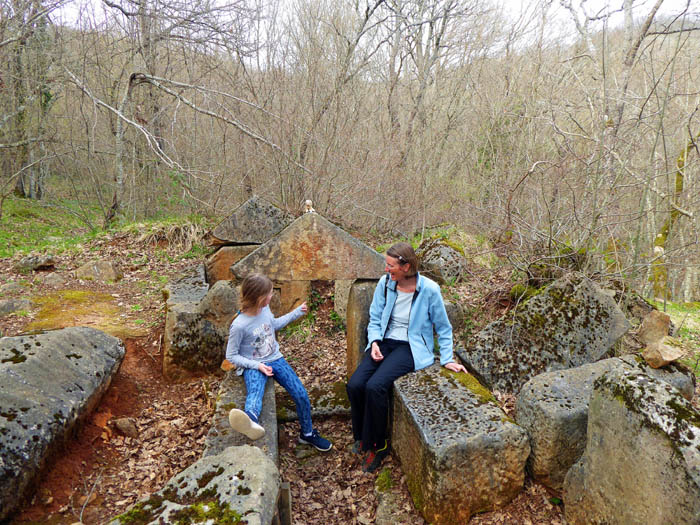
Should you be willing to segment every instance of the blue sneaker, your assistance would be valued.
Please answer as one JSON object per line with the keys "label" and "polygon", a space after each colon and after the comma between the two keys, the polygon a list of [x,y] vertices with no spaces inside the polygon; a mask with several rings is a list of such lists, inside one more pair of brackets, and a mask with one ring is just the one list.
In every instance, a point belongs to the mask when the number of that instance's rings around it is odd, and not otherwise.
{"label": "blue sneaker", "polygon": [[308,444],[313,446],[317,449],[321,451],[328,451],[333,447],[332,443],[328,440],[322,437],[315,428],[309,436],[301,434],[299,438],[299,442],[304,444]]}

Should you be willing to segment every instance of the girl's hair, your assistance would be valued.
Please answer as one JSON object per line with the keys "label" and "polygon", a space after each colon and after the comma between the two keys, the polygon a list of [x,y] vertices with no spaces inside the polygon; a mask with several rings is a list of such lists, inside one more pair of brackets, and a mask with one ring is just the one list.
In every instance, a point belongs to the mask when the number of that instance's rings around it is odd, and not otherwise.
{"label": "girl's hair", "polygon": [[272,281],[264,275],[256,273],[248,276],[243,280],[241,287],[241,311],[258,309],[261,299],[269,294],[273,287]]}
{"label": "girl's hair", "polygon": [[416,254],[411,245],[405,242],[402,242],[395,244],[388,249],[386,253],[389,256],[397,259],[401,265],[408,263],[409,265],[409,276],[414,276],[417,272],[418,262]]}

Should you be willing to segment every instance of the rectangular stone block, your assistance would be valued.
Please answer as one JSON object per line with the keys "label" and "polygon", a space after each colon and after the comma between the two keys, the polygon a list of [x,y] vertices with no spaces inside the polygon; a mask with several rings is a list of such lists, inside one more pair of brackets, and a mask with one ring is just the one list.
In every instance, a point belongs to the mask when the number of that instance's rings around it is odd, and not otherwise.
{"label": "rectangular stone block", "polygon": [[346,365],[347,377],[349,378],[355,370],[360,361],[364,355],[364,350],[367,344],[367,328],[369,320],[369,310],[378,280],[363,280],[361,281],[356,281],[352,286],[349,293],[347,307],[346,338],[347,342]]}
{"label": "rectangular stone block", "polygon": [[276,466],[278,462],[278,434],[274,380],[271,379],[267,381],[263,398],[263,407],[260,417],[260,423],[265,429],[265,435],[260,439],[253,441],[232,429],[229,423],[228,416],[231,409],[236,408],[243,410],[245,406],[246,392],[245,383],[242,376],[236,375],[235,370],[227,373],[219,388],[216,405],[211,427],[206,438],[202,457],[217,455],[232,446],[250,445],[260,448],[272,461]]}
{"label": "rectangular stone block", "polygon": [[209,286],[220,280],[229,280],[233,279],[233,275],[231,271],[231,266],[259,247],[258,244],[246,245],[223,246],[207,257],[206,264],[206,278]]}
{"label": "rectangular stone block", "polygon": [[523,488],[525,465],[530,449],[526,433],[504,414],[489,391],[479,384],[473,376],[465,373],[455,374],[436,364],[428,368],[402,377],[395,382],[393,410],[392,446],[401,463],[414,504],[428,522],[434,525],[461,525],[467,523],[472,515],[504,506]]}

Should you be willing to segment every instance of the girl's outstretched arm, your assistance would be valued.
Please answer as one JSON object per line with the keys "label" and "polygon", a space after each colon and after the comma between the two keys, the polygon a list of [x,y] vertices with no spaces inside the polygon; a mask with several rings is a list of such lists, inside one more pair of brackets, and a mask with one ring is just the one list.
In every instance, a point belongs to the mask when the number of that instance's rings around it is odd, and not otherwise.
{"label": "girl's outstretched arm", "polygon": [[273,323],[273,329],[276,331],[282,328],[288,324],[296,320],[305,315],[308,309],[305,301],[299,306],[290,312],[278,318],[273,318],[272,325]]}

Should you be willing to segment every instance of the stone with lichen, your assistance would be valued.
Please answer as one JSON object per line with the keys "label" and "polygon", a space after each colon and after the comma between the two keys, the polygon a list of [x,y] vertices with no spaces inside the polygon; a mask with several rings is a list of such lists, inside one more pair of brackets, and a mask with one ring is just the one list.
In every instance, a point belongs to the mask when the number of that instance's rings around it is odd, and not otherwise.
{"label": "stone with lichen", "polygon": [[457,282],[462,278],[466,271],[468,265],[465,257],[456,249],[446,241],[438,238],[431,238],[423,241],[416,252],[420,262],[420,269],[423,274],[441,284],[448,282]]}
{"label": "stone with lichen", "polygon": [[585,448],[589,401],[595,380],[610,370],[640,370],[674,386],[687,399],[692,399],[695,386],[693,373],[674,366],[657,370],[650,368],[639,356],[627,355],[620,358],[612,358],[566,370],[549,372],[534,377],[523,386],[516,402],[516,420],[527,432],[530,439],[531,453],[528,459],[528,471],[538,481],[557,490],[561,489],[567,472],[583,453]]}
{"label": "stone with lichen", "polygon": [[471,375],[464,373],[457,374],[435,364],[430,367],[402,377],[395,382],[391,445],[401,464],[411,496],[417,509],[428,522],[435,524],[462,524],[468,522],[472,515],[504,506],[522,490],[525,473],[525,463],[530,450],[526,433],[504,414],[490,392]]}
{"label": "stone with lichen", "polygon": [[261,449],[274,464],[278,464],[278,438],[277,415],[274,381],[267,381],[263,395],[262,410],[258,421],[266,430],[265,435],[260,439],[253,441],[244,435],[233,430],[229,423],[228,414],[232,408],[244,409],[246,397],[246,387],[242,376],[237,375],[234,370],[227,373],[225,377],[221,382],[216,398],[216,404],[210,428],[205,439],[203,457],[217,455],[229,447],[244,445],[250,445]]}
{"label": "stone with lichen", "polygon": [[565,517],[569,524],[616,524],[643,523],[647,525],[664,525],[670,523],[700,524],[700,413],[670,385],[653,378],[642,370],[625,370],[610,371],[595,381],[589,407],[586,448],[582,458],[568,471],[564,484]]}
{"label": "stone with lichen", "polygon": [[174,477],[161,489],[135,505],[128,511],[112,519],[109,525],[124,525],[132,523],[208,523],[260,525],[270,525],[276,512],[280,483],[279,474],[273,462],[258,448],[244,445],[227,448],[218,455],[204,457]]}
{"label": "stone with lichen", "polygon": [[204,266],[200,265],[181,278],[170,283],[163,292],[166,297],[166,318],[163,339],[163,372],[166,377],[173,379],[205,371],[216,371],[224,359],[225,348],[230,320],[235,312],[233,305],[238,294],[226,281],[218,281],[214,294],[206,300],[209,289],[204,276]]}
{"label": "stone with lichen", "polygon": [[263,273],[275,282],[325,280],[378,279],[384,272],[384,258],[366,244],[352,236],[317,213],[307,213],[298,218],[280,233],[232,266],[231,270],[236,279],[241,279],[254,272]]}
{"label": "stone with lichen", "polygon": [[528,301],[488,326],[468,342],[465,349],[458,351],[458,355],[479,378],[492,389],[517,394],[522,386],[531,378],[545,372],[566,369],[597,361],[608,356],[615,342],[629,329],[630,325],[612,297],[605,293],[593,282],[581,274],[569,274],[554,282]]}
{"label": "stone with lichen", "polygon": [[233,211],[231,215],[216,225],[208,236],[209,244],[226,244],[230,243],[245,244],[262,244],[290,224],[293,220],[293,216],[261,198],[254,195]]}
{"label": "stone with lichen", "polygon": [[30,335],[0,338],[0,452],[0,522],[11,513],[29,490],[47,460],[75,430],[80,421],[94,409],[107,389],[123,358],[125,350],[119,339],[89,327],[72,327]]}

